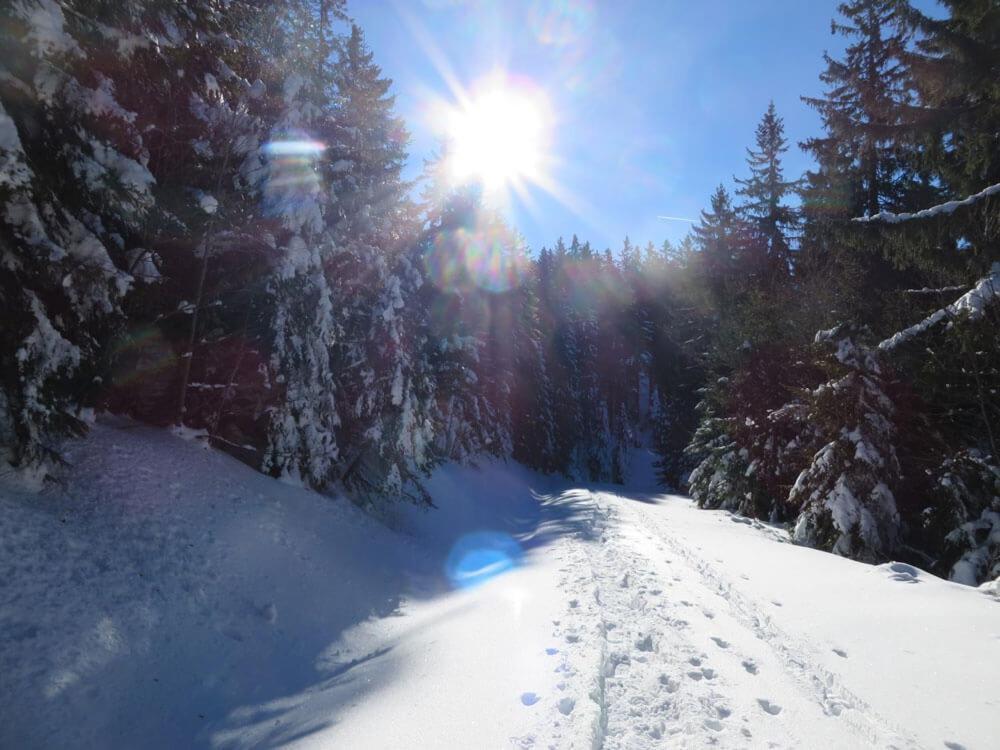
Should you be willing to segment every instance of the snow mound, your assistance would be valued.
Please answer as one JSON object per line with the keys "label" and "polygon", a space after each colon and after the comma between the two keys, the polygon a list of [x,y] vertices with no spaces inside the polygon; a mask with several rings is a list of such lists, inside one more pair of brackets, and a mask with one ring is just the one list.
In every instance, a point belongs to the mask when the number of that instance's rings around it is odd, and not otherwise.
{"label": "snow mound", "polygon": [[[276,482],[222,454],[156,430],[126,424],[102,425],[69,449],[70,477],[66,491],[37,495],[0,485],[0,564],[6,584],[0,592],[0,701],[6,717],[0,726],[0,747],[184,747],[209,744],[213,726],[235,706],[284,695],[316,681],[316,658],[342,631],[373,616],[388,616],[399,609],[406,574],[427,568],[412,544],[373,521],[344,500],[325,498]],[[281,738],[280,725],[273,727],[273,739]]]}

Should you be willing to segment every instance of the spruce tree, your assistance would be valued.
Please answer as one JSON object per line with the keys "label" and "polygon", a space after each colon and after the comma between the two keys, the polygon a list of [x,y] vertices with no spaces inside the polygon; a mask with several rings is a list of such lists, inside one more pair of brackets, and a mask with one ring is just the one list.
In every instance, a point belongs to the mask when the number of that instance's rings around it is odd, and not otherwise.
{"label": "spruce tree", "polygon": [[825,54],[826,69],[819,77],[828,86],[824,97],[802,97],[805,103],[818,111],[827,135],[808,139],[802,145],[817,161],[818,169],[808,173],[803,196],[805,207],[817,222],[829,218],[876,214],[884,208],[893,209],[903,205],[907,180],[907,165],[898,137],[904,122],[904,106],[913,101],[907,70],[902,61],[910,36],[900,17],[901,4],[893,0],[851,0],[837,6],[843,20],[831,22],[831,31],[850,40],[841,61]]}
{"label": "spruce tree", "polygon": [[693,237],[699,251],[695,261],[697,277],[708,294],[712,304],[719,308],[728,303],[729,292],[736,280],[736,270],[741,234],[740,222],[728,191],[720,184],[710,198],[710,209],[701,211],[700,222],[692,227]]}
{"label": "spruce tree", "polygon": [[335,433],[340,423],[340,392],[329,351],[342,333],[335,310],[337,301],[324,270],[334,245],[330,229],[330,194],[324,187],[319,166],[331,106],[322,75],[307,78],[298,71],[317,69],[322,72],[328,47],[324,39],[327,30],[302,23],[292,37],[284,59],[288,67],[282,70],[280,109],[262,148],[265,155],[261,189],[264,203],[273,225],[274,265],[267,288],[270,307],[270,364],[279,397],[270,410],[264,471],[321,488],[336,480],[339,449]]}
{"label": "spruce tree", "polygon": [[512,457],[525,465],[547,472],[559,471],[561,463],[555,446],[555,415],[553,411],[553,388],[547,364],[540,318],[538,288],[540,284],[539,269],[547,260],[548,252],[543,248],[537,261],[532,264],[531,271],[517,292],[512,330],[508,333],[512,342],[514,365],[513,391],[511,395]]}
{"label": "spruce tree", "polygon": [[816,334],[817,346],[826,350],[830,379],[811,394],[808,423],[818,428],[821,447],[798,477],[788,496],[788,503],[799,513],[793,533],[794,541],[845,556],[872,562],[882,561],[898,549],[902,540],[902,525],[895,494],[902,477],[897,451],[899,436],[897,409],[888,391],[888,379],[879,352],[865,341],[866,332],[844,326]]}
{"label": "spruce tree", "polygon": [[418,478],[430,459],[429,413],[432,385],[422,367],[426,353],[417,345],[427,334],[421,329],[424,279],[414,256],[417,231],[417,216],[400,173],[406,158],[407,131],[395,112],[390,79],[384,77],[358,26],[353,24],[348,35],[338,39],[330,76],[334,101],[330,141],[322,168],[335,198],[330,213],[334,247],[326,262],[326,276],[337,300],[336,310],[342,336],[332,345],[331,356],[343,396],[338,441],[345,446],[338,471],[346,488],[370,498],[402,492],[423,501]]}
{"label": "spruce tree", "polygon": [[791,264],[789,235],[794,230],[796,219],[794,210],[783,202],[796,187],[798,182],[785,180],[781,160],[787,149],[783,121],[778,115],[773,100],[756,128],[756,149],[748,149],[747,162],[751,175],[746,179],[735,179],[739,187],[735,193],[744,199],[738,210],[753,227],[755,241],[761,244],[771,273],[786,274]]}
{"label": "spruce tree", "polygon": [[941,0],[947,12],[941,17],[932,17],[908,5],[903,6],[903,20],[918,36],[915,49],[908,49],[903,59],[911,71],[920,105],[912,114],[918,145],[923,147],[922,163],[936,174],[954,197],[964,197],[1000,182],[1000,92],[996,83],[1000,77],[1000,7],[995,3],[978,0]]}
{"label": "spruce tree", "polygon": [[[58,457],[58,436],[83,430],[80,407],[96,403],[104,374],[101,361],[104,347],[122,323],[122,301],[133,282],[134,261],[144,255],[143,228],[154,210],[154,178],[147,167],[150,154],[135,113],[118,102],[118,87],[125,81],[134,48],[130,41],[146,32],[131,8],[105,6],[96,20],[54,3],[24,2],[9,5],[0,14],[0,45],[5,51],[0,78],[0,264],[0,316],[4,321],[0,335],[1,433],[9,434],[14,465],[41,467]],[[109,46],[105,32],[121,42]]]}

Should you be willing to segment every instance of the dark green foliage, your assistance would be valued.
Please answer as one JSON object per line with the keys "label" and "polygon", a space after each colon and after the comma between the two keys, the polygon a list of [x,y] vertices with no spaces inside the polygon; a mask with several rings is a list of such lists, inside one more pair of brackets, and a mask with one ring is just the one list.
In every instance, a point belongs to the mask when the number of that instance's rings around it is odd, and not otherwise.
{"label": "dark green foliage", "polygon": [[736,180],[740,187],[736,193],[744,199],[740,209],[744,219],[750,223],[750,239],[753,250],[763,256],[759,262],[769,278],[787,274],[791,267],[791,250],[789,238],[797,223],[795,211],[783,202],[799,183],[784,178],[781,160],[787,148],[782,119],[778,115],[772,101],[756,130],[756,149],[748,149],[749,178]]}
{"label": "dark green foliage", "polygon": [[[839,6],[843,19],[832,30],[850,39],[843,59],[826,58],[825,97],[805,100],[820,112],[826,133],[802,144],[818,161],[802,187],[803,231],[783,234],[792,249],[792,277],[763,273],[758,261],[777,245],[766,238],[768,228],[781,226],[767,197],[768,154],[780,154],[780,122],[770,110],[758,130],[757,149],[750,153],[751,177],[739,182],[746,204],[734,210],[720,187],[695,231],[694,294],[707,302],[701,319],[703,367],[711,384],[703,388],[699,424],[686,454],[701,461],[691,476],[690,491],[700,505],[793,521],[798,541],[874,562],[893,554],[970,584],[997,576],[996,471],[1000,369],[995,264],[998,259],[995,114],[997,105],[998,11],[994,2],[948,2],[949,17],[935,21],[894,0],[860,0]],[[808,345],[814,331],[833,327],[815,348]],[[931,208],[949,197],[962,203]]]}

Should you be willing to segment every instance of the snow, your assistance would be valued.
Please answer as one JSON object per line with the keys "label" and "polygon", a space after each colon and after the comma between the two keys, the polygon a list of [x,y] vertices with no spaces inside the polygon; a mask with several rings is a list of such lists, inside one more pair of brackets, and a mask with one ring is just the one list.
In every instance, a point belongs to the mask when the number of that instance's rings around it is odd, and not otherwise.
{"label": "snow", "polygon": [[636,451],[632,489],[570,486],[503,462],[441,467],[428,481],[436,510],[390,505],[379,522],[346,502],[276,482],[209,448],[154,429],[104,418],[86,439],[69,444],[66,486],[35,496],[0,476],[0,674],[0,747],[593,748],[704,747],[991,747],[1000,733],[1000,605],[989,589],[948,583],[903,563],[870,566],[788,543],[787,532],[654,491],[648,456]]}
{"label": "snow", "polygon": [[26,38],[34,47],[35,53],[39,58],[57,54],[64,54],[68,56],[84,57],[84,54],[76,42],[64,29],[65,19],[60,6],[55,0],[18,0],[13,7],[13,12],[16,17],[24,20],[29,28]]}
{"label": "snow", "polygon": [[954,200],[912,213],[895,213],[887,211],[883,211],[871,216],[859,217],[854,219],[854,221],[866,223],[875,222],[881,222],[893,224],[913,220],[917,220],[950,214],[959,208],[971,205],[990,196],[1000,193],[1000,183],[989,186],[980,192],[959,200]]}
{"label": "snow", "polygon": [[25,161],[25,156],[16,125],[0,103],[0,187],[12,189],[25,187],[30,183],[31,173]]}
{"label": "snow", "polygon": [[207,214],[215,214],[218,208],[218,201],[214,196],[207,194],[202,194],[199,199],[199,207]]}
{"label": "snow", "polygon": [[936,311],[921,321],[897,333],[881,342],[878,348],[886,351],[891,350],[903,343],[923,333],[944,320],[950,321],[965,316],[971,321],[982,317],[988,305],[992,304],[1000,295],[1000,263],[993,263],[989,274],[978,281],[974,287],[948,306]]}
{"label": "snow", "polygon": [[215,76],[206,72],[204,75],[205,88],[206,92],[210,98],[212,97],[221,98],[222,94],[221,89]]}

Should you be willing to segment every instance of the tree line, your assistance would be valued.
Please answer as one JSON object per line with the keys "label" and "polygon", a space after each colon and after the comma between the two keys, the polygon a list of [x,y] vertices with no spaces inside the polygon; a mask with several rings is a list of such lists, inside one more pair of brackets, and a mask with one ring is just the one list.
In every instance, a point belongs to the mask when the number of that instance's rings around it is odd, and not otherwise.
{"label": "tree line", "polygon": [[941,18],[924,15],[900,0],[843,2],[832,30],[848,40],[843,56],[825,59],[824,95],[804,100],[820,113],[825,132],[802,143],[816,164],[803,176],[787,176],[781,162],[789,146],[773,103],[758,124],[743,175],[715,192],[691,234],[680,243],[599,249],[574,236],[532,253],[472,186],[450,186],[437,159],[428,164],[423,194],[402,178],[408,137],[385,78],[343,3],[335,0],[136,2],[22,0],[3,11],[0,89],[0,436],[10,464],[44,474],[58,466],[60,438],[84,431],[94,409],[193,431],[262,471],[319,489],[338,488],[367,505],[399,498],[430,502],[420,479],[439,462],[491,455],[590,481],[627,482],[632,451],[651,446],[664,485],[689,491],[699,504],[792,525],[795,541],[863,560],[905,559],[968,584],[1000,576],[1000,465],[997,460],[1000,310],[996,301],[1000,157],[1000,6],[991,0],[951,0]]}

